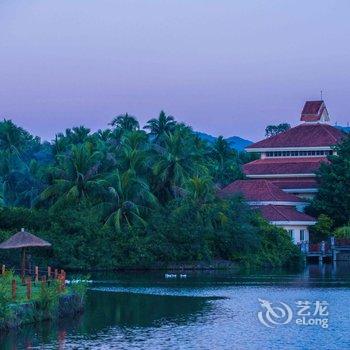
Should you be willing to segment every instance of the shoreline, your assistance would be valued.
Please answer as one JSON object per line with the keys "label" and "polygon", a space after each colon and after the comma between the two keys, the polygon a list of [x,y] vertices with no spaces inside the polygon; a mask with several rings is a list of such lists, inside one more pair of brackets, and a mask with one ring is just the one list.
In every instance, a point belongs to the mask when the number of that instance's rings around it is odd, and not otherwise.
{"label": "shoreline", "polygon": [[16,329],[25,324],[38,323],[47,320],[52,320],[67,317],[74,317],[84,311],[84,298],[76,293],[72,293],[59,296],[57,305],[51,313],[47,310],[40,310],[38,301],[30,301],[16,304],[14,303],[9,304],[10,313],[0,324],[0,332],[4,333],[12,329]]}
{"label": "shoreline", "polygon": [[304,262],[299,266],[273,266],[269,264],[263,265],[250,265],[240,264],[236,262],[228,261],[221,261],[216,263],[210,263],[206,264],[201,262],[196,263],[180,264],[171,264],[163,266],[124,267],[108,268],[82,269],[76,268],[66,268],[65,270],[70,273],[79,273],[83,274],[105,272],[113,273],[114,272],[158,272],[169,272],[174,271],[178,272],[185,271],[225,271],[238,272],[244,270],[254,270],[252,271],[270,269],[276,270],[281,269],[299,270],[309,264]]}
{"label": "shoreline", "polygon": [[64,270],[71,272],[107,272],[130,271],[168,271],[166,270],[186,271],[217,270],[239,270],[245,267],[244,266],[235,262],[229,261],[218,261],[210,263],[199,262],[189,263],[170,263],[167,265],[163,264],[148,266],[136,267],[138,266],[130,266],[111,268],[104,268],[88,269],[80,268],[67,268]]}

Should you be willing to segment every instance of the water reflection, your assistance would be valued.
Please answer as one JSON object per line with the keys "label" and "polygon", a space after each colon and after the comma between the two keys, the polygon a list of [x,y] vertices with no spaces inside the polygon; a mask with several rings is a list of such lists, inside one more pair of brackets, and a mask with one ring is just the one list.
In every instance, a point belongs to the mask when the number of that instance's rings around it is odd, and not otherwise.
{"label": "water reflection", "polygon": [[[83,322],[84,331],[90,332],[93,330],[100,329],[107,326],[114,325],[130,327],[149,327],[162,323],[165,318],[168,322],[181,323],[195,322],[196,315],[209,310],[206,300],[202,298],[182,297],[175,297],[137,294],[100,292],[96,291],[90,293],[87,304],[87,308],[88,312]],[[95,327],[98,323],[98,328]]]}
{"label": "water reflection", "polygon": [[[24,326],[19,330],[0,335],[0,348],[5,350],[38,348],[49,349],[92,348],[112,348],[128,349],[133,347],[158,349],[167,348],[178,348],[180,342],[185,349],[208,348],[208,344],[217,348],[230,349],[234,343],[237,347],[252,348],[268,346],[272,349],[283,348],[284,340],[288,339],[291,348],[296,345],[302,348],[311,348],[321,339],[328,349],[336,348],[346,343],[342,336],[350,331],[349,313],[350,263],[338,263],[338,265],[308,265],[303,272],[295,273],[288,271],[260,272],[235,274],[228,272],[187,272],[188,279],[164,280],[164,273],[133,273],[99,274],[92,277],[95,281],[88,293],[85,313],[77,318]],[[332,303],[331,328],[325,332],[315,329],[304,329],[289,327],[267,332],[257,321],[256,316],[258,306],[257,301],[261,296],[273,300],[282,300],[291,304],[298,298],[312,300],[327,300]]]}
{"label": "water reflection", "polygon": [[73,319],[66,319],[55,322],[45,322],[35,325],[28,325],[23,327],[18,331],[10,331],[7,335],[0,337],[1,349],[15,349],[30,348],[41,345],[55,343],[60,348],[64,348],[67,333],[73,335],[78,334],[82,337],[96,334],[112,326],[117,326],[122,330],[131,327],[156,327],[167,323],[172,324],[183,325],[196,322],[196,318],[206,312],[210,312],[210,305],[205,298],[187,297],[176,297],[137,294],[119,293],[112,293],[97,291],[89,291],[87,296],[85,313]]}

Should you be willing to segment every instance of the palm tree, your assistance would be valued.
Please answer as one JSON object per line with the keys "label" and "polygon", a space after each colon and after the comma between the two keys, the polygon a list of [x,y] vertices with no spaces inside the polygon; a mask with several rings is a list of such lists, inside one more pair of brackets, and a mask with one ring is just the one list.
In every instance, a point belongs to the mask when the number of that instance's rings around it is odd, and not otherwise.
{"label": "palm tree", "polygon": [[86,142],[86,143],[79,145],[72,145],[70,154],[63,154],[57,156],[58,165],[52,168],[52,175],[53,179],[51,185],[46,188],[40,195],[40,200],[43,201],[49,200],[60,203],[76,201],[80,201],[97,195],[104,184],[104,181],[99,171],[101,162],[101,153],[94,150],[91,143]]}
{"label": "palm tree", "polygon": [[19,157],[22,149],[25,145],[27,136],[25,131],[17,126],[10,120],[3,119],[5,120],[0,123],[0,149],[5,152],[10,154],[14,154]]}
{"label": "palm tree", "polygon": [[139,123],[135,117],[127,113],[117,116],[108,124],[124,131],[131,131],[138,130],[139,128]]}
{"label": "palm tree", "polygon": [[27,157],[29,152],[36,150],[40,147],[40,138],[35,138],[23,129],[17,126],[10,120],[5,120],[4,118],[4,122],[0,122],[0,150],[6,154],[10,155],[11,157],[15,157],[23,163],[22,165],[27,166],[26,161],[32,157]]}
{"label": "palm tree", "polygon": [[118,170],[115,170],[107,179],[108,187],[105,193],[103,202],[96,206],[101,213],[102,217],[104,220],[105,224],[111,225],[115,228],[117,232],[120,232],[125,223],[129,228],[134,224],[139,224],[143,226],[147,226],[144,217],[151,209],[157,205],[157,200],[150,190],[147,182],[137,177],[134,171],[130,170],[120,174]]}
{"label": "palm tree", "polygon": [[136,130],[138,131],[128,132],[123,135],[120,142],[120,146],[116,155],[117,161],[120,169],[126,171],[130,169],[134,171],[139,175],[141,174],[144,175],[146,170],[149,166],[149,153],[150,153],[147,134],[141,130]]}
{"label": "palm tree", "polygon": [[109,129],[101,130],[100,128],[97,132],[97,135],[98,139],[104,142],[107,142],[111,136],[112,131]]}
{"label": "palm tree", "polygon": [[221,186],[225,185],[230,182],[242,177],[239,165],[239,161],[237,157],[237,153],[235,150],[231,149],[229,143],[222,137],[224,136],[219,136],[213,145],[210,154],[210,156],[214,162],[214,167],[213,172],[214,180]]}
{"label": "palm tree", "polygon": [[41,184],[33,170],[35,169],[34,165],[36,162],[34,156],[42,159],[43,151],[45,147],[41,144],[39,138],[35,138],[21,128],[17,126],[10,120],[4,120],[0,125],[0,180],[2,196],[2,204],[8,206],[14,206],[18,205],[31,207],[34,199],[40,190]]}
{"label": "palm tree", "polygon": [[156,154],[153,169],[153,173],[156,178],[156,191],[163,200],[174,196],[176,188],[182,188],[190,176],[195,175],[205,175],[207,170],[203,163],[203,159],[194,146],[194,137],[188,130],[187,134],[183,128],[176,128],[172,134],[164,134],[164,147],[157,145],[153,148]]}
{"label": "palm tree", "polygon": [[150,135],[154,137],[154,139],[156,142],[162,138],[165,133],[169,134],[169,133],[173,132],[176,125],[176,122],[172,116],[167,116],[163,110],[162,110],[159,115],[158,120],[157,118],[153,118],[148,121],[146,126],[144,126],[144,129],[146,129],[150,130]]}
{"label": "palm tree", "polygon": [[212,181],[210,177],[201,177],[195,176],[190,178],[186,184],[187,198],[196,203],[200,205],[206,203],[210,201],[214,198],[214,189]]}
{"label": "palm tree", "polygon": [[1,183],[2,201],[5,206],[14,206],[20,204],[18,200],[18,195],[17,186],[21,181],[23,177],[23,173],[27,170],[26,168],[26,164],[21,160],[20,155],[16,147],[10,146],[13,142],[9,142],[9,146],[0,151],[0,175]]}
{"label": "palm tree", "polygon": [[64,151],[70,150],[71,145],[75,145],[82,144],[87,141],[91,138],[90,133],[90,129],[83,126],[78,126],[80,127],[67,128],[64,133],[60,133],[56,134],[55,139],[53,142],[53,151],[55,155],[59,153],[66,152]]}
{"label": "palm tree", "polygon": [[40,180],[39,172],[41,171],[42,167],[38,165],[37,161],[33,159],[29,165],[25,164],[16,157],[11,156],[11,154],[0,152],[0,159],[3,159],[0,163],[0,191],[2,199],[1,200],[2,204],[9,207],[16,206],[21,206],[32,207],[42,187],[42,183]]}
{"label": "palm tree", "polygon": [[69,138],[71,143],[74,144],[81,144],[88,140],[89,135],[91,131],[90,129],[83,126],[78,126],[80,127],[74,127],[71,129],[70,130]]}
{"label": "palm tree", "polygon": [[55,135],[55,139],[52,142],[52,151],[54,156],[55,156],[66,151],[66,150],[68,143],[63,134],[64,133],[59,133]]}

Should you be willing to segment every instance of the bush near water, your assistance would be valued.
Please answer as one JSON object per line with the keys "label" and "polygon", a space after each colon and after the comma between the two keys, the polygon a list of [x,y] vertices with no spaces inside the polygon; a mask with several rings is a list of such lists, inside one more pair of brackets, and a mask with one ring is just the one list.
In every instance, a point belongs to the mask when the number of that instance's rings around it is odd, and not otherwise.
{"label": "bush near water", "polygon": [[[14,274],[11,270],[7,270],[4,274],[0,275],[0,331],[20,326],[29,323],[69,316],[73,316],[83,310],[83,305],[86,289],[86,284],[83,280],[77,283],[72,287],[66,288],[64,290],[60,289],[56,280],[46,280],[44,285],[40,282],[33,283],[31,287],[30,300],[27,299],[26,285],[22,285],[20,277]],[[15,299],[13,299],[12,288],[12,282],[15,279],[16,283]]]}

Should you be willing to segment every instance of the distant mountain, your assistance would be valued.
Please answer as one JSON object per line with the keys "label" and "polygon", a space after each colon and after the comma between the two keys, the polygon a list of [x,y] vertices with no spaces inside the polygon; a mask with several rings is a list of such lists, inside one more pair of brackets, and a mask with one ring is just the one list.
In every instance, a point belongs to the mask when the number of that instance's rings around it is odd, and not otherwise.
{"label": "distant mountain", "polygon": [[244,139],[240,137],[236,136],[232,136],[232,137],[227,138],[227,140],[230,144],[231,147],[239,151],[241,151],[253,143],[252,141]]}
{"label": "distant mountain", "polygon": [[195,134],[197,134],[201,139],[210,143],[214,143],[215,142],[217,138],[208,134],[200,132],[195,132]]}
{"label": "distant mountain", "polygon": [[341,126],[337,126],[335,127],[347,133],[350,133],[350,128],[348,125],[347,127]]}
{"label": "distant mountain", "polygon": [[[225,139],[230,143],[231,148],[238,150],[236,151],[241,151],[243,150],[253,142],[237,136],[232,136]],[[208,142],[209,143],[213,143],[216,141],[217,137],[204,133],[200,132],[196,132],[197,135],[203,140]]]}

